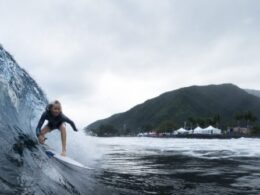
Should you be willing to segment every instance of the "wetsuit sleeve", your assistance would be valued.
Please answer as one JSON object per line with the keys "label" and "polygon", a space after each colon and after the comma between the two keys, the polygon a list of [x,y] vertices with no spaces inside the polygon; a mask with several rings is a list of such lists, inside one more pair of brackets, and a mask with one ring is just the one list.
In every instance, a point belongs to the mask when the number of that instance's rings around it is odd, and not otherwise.
{"label": "wetsuit sleeve", "polygon": [[63,118],[64,122],[66,122],[70,124],[74,131],[78,131],[76,127],[74,122],[66,116],[63,114]]}
{"label": "wetsuit sleeve", "polygon": [[41,116],[41,117],[36,128],[36,135],[38,136],[40,133],[41,128],[43,124],[46,119],[46,112],[44,112]]}

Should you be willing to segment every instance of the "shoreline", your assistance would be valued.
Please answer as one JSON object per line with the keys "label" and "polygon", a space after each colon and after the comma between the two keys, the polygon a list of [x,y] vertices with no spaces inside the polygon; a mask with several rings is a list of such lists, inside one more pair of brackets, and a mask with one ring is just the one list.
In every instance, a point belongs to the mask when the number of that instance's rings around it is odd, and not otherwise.
{"label": "shoreline", "polygon": [[186,135],[178,135],[162,136],[139,136],[142,137],[159,138],[180,138],[197,139],[231,139],[248,138],[255,138],[260,139],[260,136],[254,135],[233,135],[223,134],[219,135],[201,134],[190,134]]}
{"label": "shoreline", "polygon": [[111,138],[116,137],[127,138],[131,137],[134,138],[166,138],[164,139],[177,138],[196,139],[236,139],[245,138],[260,139],[260,134],[259,136],[255,135],[212,135],[195,134],[191,135],[171,135],[153,136],[135,136],[131,135],[119,136],[96,136],[90,135],[91,137],[104,138]]}

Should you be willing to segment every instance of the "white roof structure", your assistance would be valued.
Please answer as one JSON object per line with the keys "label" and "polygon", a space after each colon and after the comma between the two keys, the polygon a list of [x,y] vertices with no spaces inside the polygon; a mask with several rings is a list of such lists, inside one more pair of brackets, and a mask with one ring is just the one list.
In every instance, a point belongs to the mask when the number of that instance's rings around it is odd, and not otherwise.
{"label": "white roof structure", "polygon": [[221,134],[221,130],[217,128],[210,126],[205,129],[212,132],[210,133],[212,134]]}
{"label": "white roof structure", "polygon": [[194,131],[198,131],[203,130],[199,125],[198,127],[194,129]]}
{"label": "white roof structure", "polygon": [[205,130],[211,130],[216,129],[212,126],[210,126],[204,129]]}
{"label": "white roof structure", "polygon": [[202,128],[198,126],[198,127],[193,130],[193,134],[202,134],[203,129]]}
{"label": "white roof structure", "polygon": [[202,127],[196,127],[198,128],[194,129],[194,132],[192,133],[197,134],[221,134],[221,130],[213,127],[214,126],[210,126],[204,129],[200,128]]}
{"label": "white roof structure", "polygon": [[181,128],[177,130],[176,129],[175,134],[185,134],[189,132],[189,131],[183,128]]}

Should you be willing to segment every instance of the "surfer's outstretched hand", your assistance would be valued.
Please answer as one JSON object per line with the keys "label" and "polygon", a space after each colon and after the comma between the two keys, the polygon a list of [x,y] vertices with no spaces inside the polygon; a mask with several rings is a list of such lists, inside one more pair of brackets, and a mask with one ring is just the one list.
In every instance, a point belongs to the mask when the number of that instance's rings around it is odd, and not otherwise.
{"label": "surfer's outstretched hand", "polygon": [[45,137],[43,135],[39,135],[38,138],[38,139],[40,143],[40,144],[44,144],[45,140]]}

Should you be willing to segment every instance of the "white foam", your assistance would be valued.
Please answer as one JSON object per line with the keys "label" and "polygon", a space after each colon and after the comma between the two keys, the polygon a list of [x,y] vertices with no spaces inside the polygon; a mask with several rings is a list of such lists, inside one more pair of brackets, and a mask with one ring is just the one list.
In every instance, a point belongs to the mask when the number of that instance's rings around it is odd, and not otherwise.
{"label": "white foam", "polygon": [[[100,150],[97,145],[97,140],[98,138],[88,136],[87,137],[83,131],[75,132],[69,127],[67,129],[67,156],[72,158],[87,166],[91,167],[95,165],[96,161],[101,158],[102,154]],[[61,151],[61,143],[60,132],[59,130],[55,130],[45,136],[49,139],[45,142],[51,147],[54,148],[57,152]]]}
{"label": "white foam", "polygon": [[[183,155],[201,158],[214,159],[223,158],[246,157],[259,157],[260,153],[258,148],[260,148],[260,143],[259,139],[250,139],[246,138],[242,139],[230,139],[226,140],[214,139],[206,140],[208,139],[183,139],[137,138],[101,138],[86,136],[82,131],[76,133],[69,128],[67,131],[67,149],[68,147],[67,155],[87,166],[91,167],[95,165],[102,157],[104,155],[116,153],[127,153],[139,155],[167,155],[168,152],[171,155]],[[47,143],[57,151],[61,150],[60,131],[54,131],[49,134]]]}

